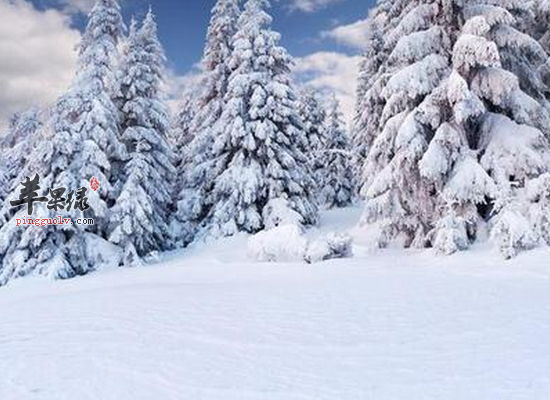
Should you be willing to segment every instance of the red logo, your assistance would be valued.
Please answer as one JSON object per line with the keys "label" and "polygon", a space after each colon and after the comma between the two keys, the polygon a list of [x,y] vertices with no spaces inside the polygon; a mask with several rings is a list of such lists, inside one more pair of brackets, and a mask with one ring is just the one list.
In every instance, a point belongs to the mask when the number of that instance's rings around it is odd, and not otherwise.
{"label": "red logo", "polygon": [[94,192],[97,191],[100,186],[100,185],[96,177],[94,177],[91,179],[90,186],[91,188]]}

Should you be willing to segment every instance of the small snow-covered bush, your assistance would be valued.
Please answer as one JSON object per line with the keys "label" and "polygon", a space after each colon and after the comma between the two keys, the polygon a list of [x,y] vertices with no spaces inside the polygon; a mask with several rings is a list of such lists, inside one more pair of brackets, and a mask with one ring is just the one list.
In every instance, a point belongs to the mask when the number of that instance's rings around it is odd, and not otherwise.
{"label": "small snow-covered bush", "polygon": [[498,216],[495,224],[491,233],[492,238],[498,245],[503,256],[507,259],[513,258],[523,251],[530,250],[536,247],[538,243],[538,238],[533,230],[529,220],[518,210],[511,207],[506,207]]}
{"label": "small snow-covered bush", "polygon": [[444,255],[450,255],[460,251],[466,250],[470,245],[467,232],[467,221],[453,213],[442,218],[437,224],[433,232],[434,237],[433,241],[433,245],[437,252]]}
{"label": "small snow-covered bush", "polygon": [[340,258],[347,258],[352,256],[352,240],[350,236],[336,233],[331,233],[324,237],[311,242],[308,244],[304,259],[309,263],[315,263]]}
{"label": "small snow-covered bush", "polygon": [[298,225],[289,224],[279,226],[269,230],[261,232],[251,237],[248,241],[248,256],[254,260],[262,262],[286,262],[299,261],[303,260],[307,245],[307,240],[304,236],[302,230]]}

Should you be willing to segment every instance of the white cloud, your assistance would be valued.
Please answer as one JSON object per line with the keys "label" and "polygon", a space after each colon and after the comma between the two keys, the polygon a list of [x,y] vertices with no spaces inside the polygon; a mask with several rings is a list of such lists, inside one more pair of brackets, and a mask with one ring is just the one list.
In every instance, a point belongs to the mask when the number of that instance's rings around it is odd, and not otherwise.
{"label": "white cloud", "polygon": [[80,32],[70,27],[69,17],[56,10],[39,11],[26,1],[20,0],[0,0],[0,127],[5,127],[8,119],[13,113],[35,105],[49,105],[68,87],[75,69],[76,59],[75,47],[80,39]]}
{"label": "white cloud", "polygon": [[170,112],[174,115],[178,113],[179,111],[180,104],[183,98],[191,92],[196,91],[200,82],[201,76],[200,66],[197,63],[190,71],[182,75],[178,74],[172,69],[167,70],[166,76],[163,87],[163,92],[165,93],[167,102]]}
{"label": "white cloud", "polygon": [[293,10],[298,10],[304,12],[314,12],[326,7],[345,0],[290,0],[290,8]]}
{"label": "white cloud", "polygon": [[341,105],[347,121],[351,122],[353,115],[355,104],[355,94],[360,56],[349,56],[345,54],[334,52],[317,52],[305,57],[297,59],[295,71],[299,81],[312,86],[321,90],[327,90],[334,92]]}
{"label": "white cloud", "polygon": [[356,49],[364,49],[367,38],[368,24],[367,19],[363,19],[351,24],[339,26],[329,31],[322,32],[321,36],[325,38],[330,38],[341,44],[343,44]]}

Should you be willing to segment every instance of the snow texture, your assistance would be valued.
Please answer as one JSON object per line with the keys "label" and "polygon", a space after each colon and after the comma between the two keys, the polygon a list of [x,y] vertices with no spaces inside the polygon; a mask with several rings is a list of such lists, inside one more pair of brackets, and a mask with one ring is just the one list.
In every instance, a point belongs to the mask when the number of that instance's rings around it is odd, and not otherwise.
{"label": "snow texture", "polygon": [[[366,234],[356,232],[355,258],[310,265],[299,263],[260,264],[246,261],[246,238],[235,237],[168,257],[152,268],[106,270],[85,278],[61,282],[19,281],[1,290],[0,305],[2,324],[0,331],[0,394],[3,400],[191,399],[214,400],[351,400],[380,399],[462,400],[467,399],[532,400],[550,397],[549,359],[550,347],[550,286],[547,249],[539,249],[507,262],[492,251],[481,247],[445,259],[411,251],[385,250],[370,254],[361,243]],[[347,230],[358,220],[360,209],[338,209],[322,216],[322,226],[329,230]]]}

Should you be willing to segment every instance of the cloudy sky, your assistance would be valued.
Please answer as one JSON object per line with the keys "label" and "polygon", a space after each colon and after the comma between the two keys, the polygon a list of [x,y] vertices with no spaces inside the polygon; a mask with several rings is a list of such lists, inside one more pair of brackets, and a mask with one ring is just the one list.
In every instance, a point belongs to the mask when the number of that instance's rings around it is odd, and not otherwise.
{"label": "cloudy sky", "polygon": [[[0,127],[5,127],[9,116],[15,112],[34,105],[50,104],[68,85],[73,76],[76,55],[75,48],[86,20],[85,15],[95,0],[0,0]],[[296,58],[297,64],[295,70],[299,80],[306,81],[321,88],[334,89],[348,115],[353,107],[356,69],[364,35],[364,19],[373,0],[272,0],[273,5],[270,11],[274,17],[274,26],[282,35],[282,42]],[[171,91],[177,96],[200,59],[207,25],[215,0],[124,0],[122,4],[126,20],[133,16],[142,17],[150,4],[157,15],[161,39],[165,46],[169,61]]]}

